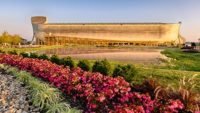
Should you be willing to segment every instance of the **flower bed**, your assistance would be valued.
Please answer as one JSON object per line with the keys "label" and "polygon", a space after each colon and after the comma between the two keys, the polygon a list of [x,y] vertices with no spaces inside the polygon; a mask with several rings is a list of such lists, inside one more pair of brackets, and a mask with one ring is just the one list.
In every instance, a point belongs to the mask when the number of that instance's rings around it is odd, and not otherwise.
{"label": "flower bed", "polygon": [[121,77],[114,78],[109,76],[105,76],[99,73],[92,73],[84,71],[79,68],[76,68],[70,71],[69,67],[65,68],[61,66],[54,64],[49,61],[29,58],[24,58],[20,56],[15,55],[11,55],[1,54],[0,57],[0,63],[3,63],[18,67],[19,69],[24,70],[31,72],[35,76],[41,78],[46,81],[58,88],[67,95],[71,97],[73,101],[80,104],[85,112],[120,112],[118,113],[125,112],[131,113],[134,112],[142,112],[140,113],[148,112],[146,113],[155,112],[177,112],[185,107],[183,105],[179,100],[166,100],[162,99],[156,100],[157,99],[152,100],[149,95],[132,92],[129,83],[127,82]]}
{"label": "flower bed", "polygon": [[[7,64],[0,64],[0,70],[5,74],[9,74],[5,76],[12,76],[22,83],[27,86],[26,90],[28,90],[28,95],[26,95],[30,101],[29,102],[31,101],[32,102],[28,104],[33,106],[29,106],[23,107],[16,113],[20,112],[21,113],[20,110],[26,110],[27,112],[36,111],[34,112],[38,111],[48,113],[81,113],[81,111],[75,108],[71,108],[71,107],[68,103],[68,101],[64,100],[64,98],[60,91],[56,88],[54,88],[48,84],[32,76],[31,75],[29,72],[23,71],[18,70],[18,68],[6,65]],[[20,101],[21,105],[23,103],[25,104],[26,102],[26,98],[24,98],[24,100],[25,102],[22,101],[22,103]],[[11,109],[12,107],[9,109],[12,110],[8,113],[12,112],[13,109]],[[19,90],[19,92],[22,91],[17,88],[16,90]],[[12,92],[11,90],[11,93],[9,92],[10,95]],[[24,113],[25,113],[25,111],[21,112]],[[13,103],[11,104],[15,104],[17,103]],[[17,95],[12,95],[15,96]],[[18,98],[19,99],[22,97]],[[11,80],[10,82],[12,82]],[[21,88],[23,88],[22,86]],[[16,105],[15,107],[17,107]]]}

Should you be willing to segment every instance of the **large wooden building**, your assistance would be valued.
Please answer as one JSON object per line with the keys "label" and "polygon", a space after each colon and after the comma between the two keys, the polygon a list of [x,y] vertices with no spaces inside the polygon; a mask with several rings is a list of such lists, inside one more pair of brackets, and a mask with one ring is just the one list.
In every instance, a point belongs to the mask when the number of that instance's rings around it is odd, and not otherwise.
{"label": "large wooden building", "polygon": [[76,44],[97,45],[101,46],[101,45],[105,46],[134,45],[161,46],[176,46],[184,43],[184,38],[181,37],[179,32],[180,30],[180,24],[182,23],[49,23],[47,22],[47,18],[42,16],[36,16],[31,18],[32,21],[34,37],[36,41],[36,44],[47,45],[55,45]]}

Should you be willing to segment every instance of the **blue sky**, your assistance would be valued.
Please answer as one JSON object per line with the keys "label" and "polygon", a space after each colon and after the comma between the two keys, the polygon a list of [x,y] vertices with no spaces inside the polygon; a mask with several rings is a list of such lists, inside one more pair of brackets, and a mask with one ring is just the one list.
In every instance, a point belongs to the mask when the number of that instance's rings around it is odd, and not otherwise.
{"label": "blue sky", "polygon": [[25,38],[30,40],[32,37],[32,28],[30,18],[37,15],[42,16],[47,16],[49,22],[63,23],[74,22],[80,23],[81,22],[143,22],[155,22],[178,23],[180,20],[182,23],[181,30],[181,34],[189,41],[197,41],[198,38],[200,38],[200,0],[0,0],[0,34],[4,31],[8,31],[12,34],[20,34]]}

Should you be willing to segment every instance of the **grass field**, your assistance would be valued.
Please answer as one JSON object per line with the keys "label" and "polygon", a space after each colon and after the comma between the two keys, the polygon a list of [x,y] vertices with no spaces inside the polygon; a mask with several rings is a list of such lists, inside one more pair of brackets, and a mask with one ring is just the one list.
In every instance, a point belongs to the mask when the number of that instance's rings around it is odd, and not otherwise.
{"label": "grass field", "polygon": [[165,62],[166,64],[167,65],[163,68],[173,69],[180,70],[195,71],[200,71],[200,53],[190,53],[182,52],[181,49],[173,48],[175,49],[165,49],[164,51],[160,52],[165,55],[170,58],[171,58],[170,60]]}

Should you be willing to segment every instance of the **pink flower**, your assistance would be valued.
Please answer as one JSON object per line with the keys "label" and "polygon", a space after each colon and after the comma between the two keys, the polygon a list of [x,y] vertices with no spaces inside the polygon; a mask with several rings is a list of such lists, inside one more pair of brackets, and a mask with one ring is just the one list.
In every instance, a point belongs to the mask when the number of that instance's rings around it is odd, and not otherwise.
{"label": "pink flower", "polygon": [[99,101],[102,102],[105,100],[105,96],[101,95],[99,98]]}

